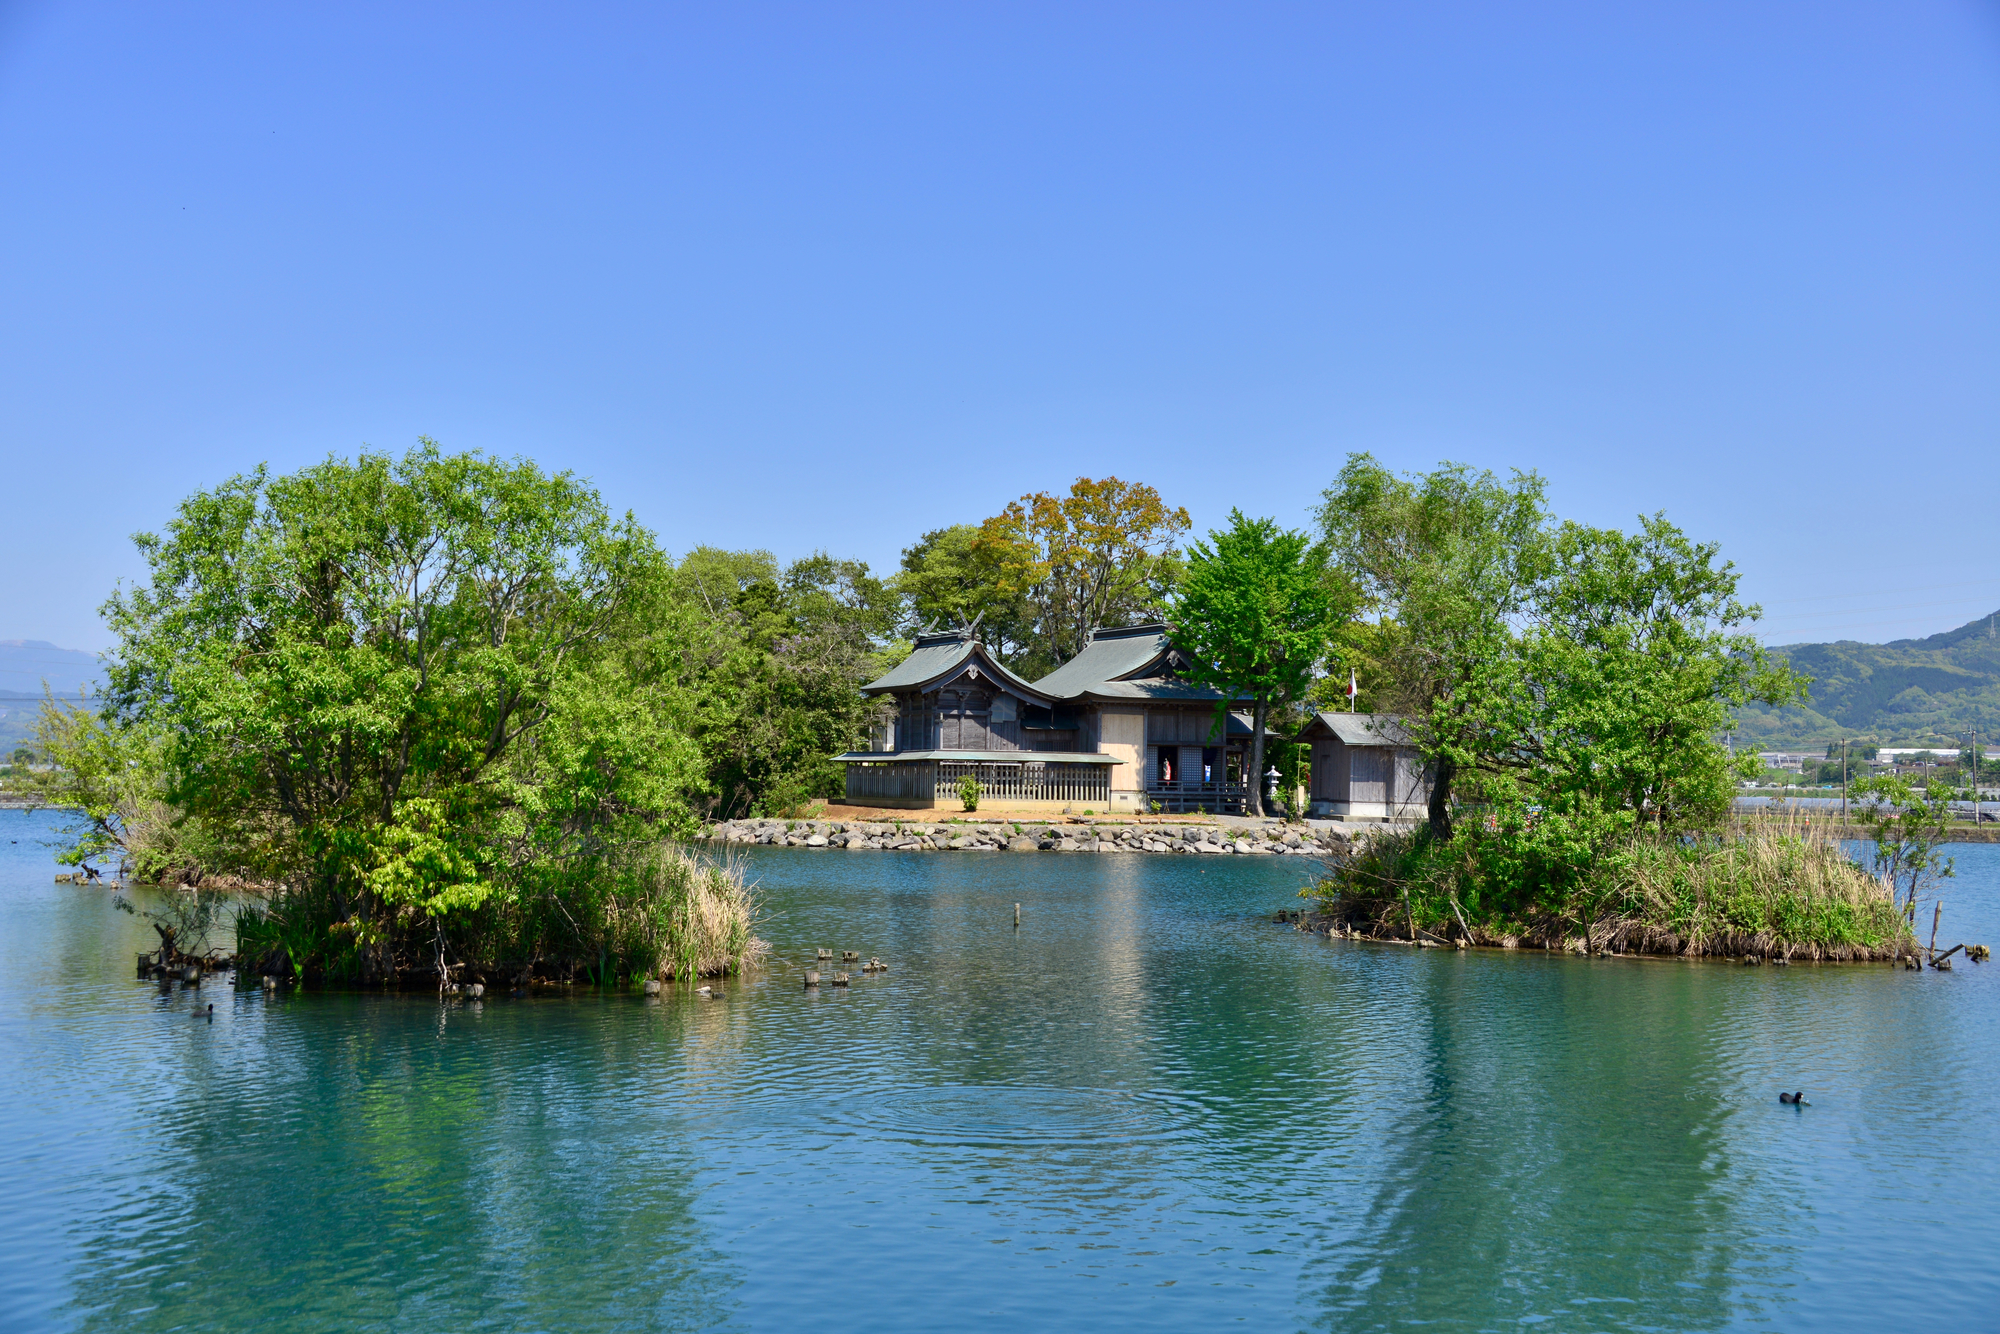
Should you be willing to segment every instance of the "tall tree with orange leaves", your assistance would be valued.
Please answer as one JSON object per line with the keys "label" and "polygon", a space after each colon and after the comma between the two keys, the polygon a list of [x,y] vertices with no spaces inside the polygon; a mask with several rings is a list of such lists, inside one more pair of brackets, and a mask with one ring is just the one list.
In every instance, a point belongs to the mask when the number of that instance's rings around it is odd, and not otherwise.
{"label": "tall tree with orange leaves", "polygon": [[1035,639],[1016,667],[1031,674],[1058,665],[1082,652],[1094,627],[1123,625],[1148,618],[1162,618],[1183,566],[1178,541],[1192,526],[1186,508],[1169,508],[1153,486],[1110,478],[1078,478],[1064,497],[1040,491],[1022,498],[982,524],[976,545],[997,560],[1002,593],[1023,597],[1035,608]]}

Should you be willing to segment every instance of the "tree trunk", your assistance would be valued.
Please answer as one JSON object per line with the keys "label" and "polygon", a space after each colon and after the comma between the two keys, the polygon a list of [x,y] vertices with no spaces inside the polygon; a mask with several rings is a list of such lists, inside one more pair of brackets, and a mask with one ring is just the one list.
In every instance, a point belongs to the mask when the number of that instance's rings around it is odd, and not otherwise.
{"label": "tree trunk", "polygon": [[1248,798],[1246,804],[1246,813],[1259,817],[1264,816],[1263,803],[1264,735],[1269,706],[1268,701],[1260,697],[1253,705],[1253,730],[1250,753],[1250,773],[1246,776],[1248,780]]}
{"label": "tree trunk", "polygon": [[1436,761],[1428,807],[1428,826],[1433,839],[1438,842],[1448,842],[1453,835],[1449,809],[1450,785],[1456,769],[1448,758],[1441,757]]}

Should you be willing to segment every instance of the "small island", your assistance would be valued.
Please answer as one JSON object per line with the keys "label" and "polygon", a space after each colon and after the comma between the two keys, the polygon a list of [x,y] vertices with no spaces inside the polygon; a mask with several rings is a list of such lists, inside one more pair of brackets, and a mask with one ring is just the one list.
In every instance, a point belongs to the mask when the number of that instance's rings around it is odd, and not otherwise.
{"label": "small island", "polygon": [[1934,922],[1919,945],[1916,899],[1949,873],[1950,787],[1885,773],[1848,787],[1875,853],[1866,867],[1843,851],[1831,821],[1733,809],[1757,762],[1729,748],[1735,710],[1807,700],[1811,682],[1756,641],[1733,567],[1656,515],[1630,533],[1557,520],[1534,473],[1505,479],[1458,465],[1400,475],[1357,453],[1325,492],[1310,533],[1243,516],[1193,542],[1186,515],[1144,484],[1081,478],[1066,497],[1028,496],[985,523],[926,533],[886,581],[859,563],[818,555],[780,571],[767,554],[698,549],[677,560],[575,478],[425,443],[400,457],[369,453],[273,478],[260,471],[187,498],[163,536],[141,539],[153,580],[112,595],[106,690],[86,705],[44,700],[31,753],[11,769],[28,797],[81,815],[65,860],[169,888],[154,917],[162,971],[186,965],[225,896],[248,895],[232,917],[239,974],[349,986],[621,985],[725,976],[762,951],[742,870],[701,843],[888,850],[1176,853],[1308,858],[1307,911],[1282,915],[1316,932],[1426,945],[1949,966]]}

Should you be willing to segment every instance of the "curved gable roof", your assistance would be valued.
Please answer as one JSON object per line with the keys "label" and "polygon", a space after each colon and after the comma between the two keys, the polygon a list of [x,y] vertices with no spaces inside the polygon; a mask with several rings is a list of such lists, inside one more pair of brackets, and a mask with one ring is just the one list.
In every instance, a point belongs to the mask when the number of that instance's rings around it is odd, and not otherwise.
{"label": "curved gable roof", "polygon": [[1099,628],[1081,653],[1035,683],[1035,688],[1063,699],[1085,698],[1175,701],[1214,701],[1222,698],[1222,691],[1183,680],[1166,668],[1173,649],[1170,627],[1159,622],[1120,628]]}
{"label": "curved gable roof", "polygon": [[1081,653],[1036,682],[1037,688],[1060,697],[1071,697],[1088,692],[1093,688],[1142,671],[1163,657],[1170,647],[1167,626],[1152,624],[1113,630],[1097,629]]}
{"label": "curved gable roof", "polygon": [[1004,688],[1027,699],[1052,703],[1053,697],[1023,680],[995,659],[982,642],[962,630],[921,635],[908,658],[877,679],[861,687],[862,694],[874,695],[902,690],[923,690],[956,676],[967,667],[976,665]]}

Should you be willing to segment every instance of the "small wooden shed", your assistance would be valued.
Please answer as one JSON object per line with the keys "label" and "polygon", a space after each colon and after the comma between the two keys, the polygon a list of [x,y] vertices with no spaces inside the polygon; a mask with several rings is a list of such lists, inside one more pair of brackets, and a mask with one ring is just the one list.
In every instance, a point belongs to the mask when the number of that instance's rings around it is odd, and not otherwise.
{"label": "small wooden shed", "polygon": [[1421,756],[1412,744],[1402,719],[1394,715],[1320,712],[1295,739],[1310,747],[1309,813],[1314,817],[1356,821],[1397,821],[1421,819],[1426,815],[1431,785]]}

